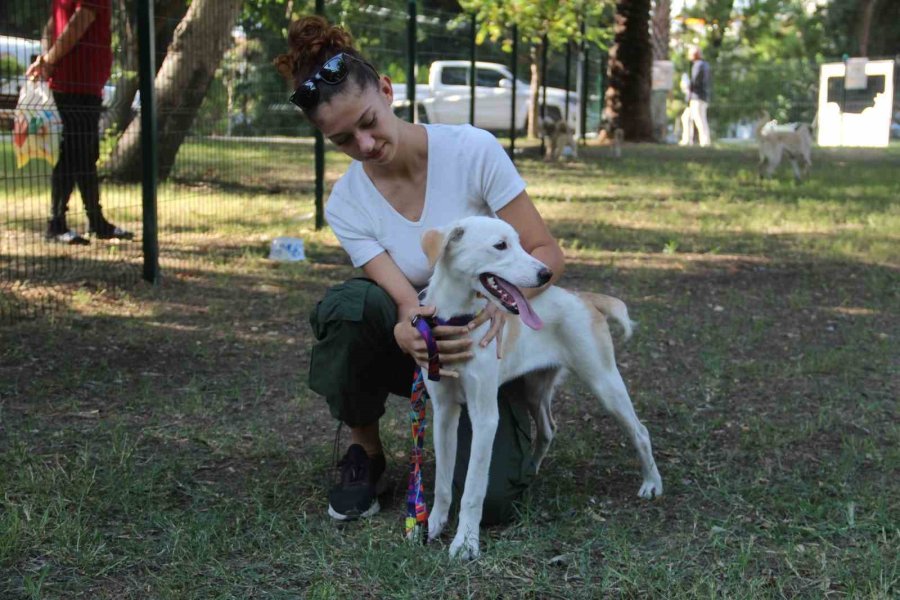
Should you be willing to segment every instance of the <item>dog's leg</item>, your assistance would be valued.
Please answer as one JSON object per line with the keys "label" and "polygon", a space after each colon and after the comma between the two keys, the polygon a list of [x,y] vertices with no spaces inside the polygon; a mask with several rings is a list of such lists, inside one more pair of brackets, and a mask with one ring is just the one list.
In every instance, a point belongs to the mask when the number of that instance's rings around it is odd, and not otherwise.
{"label": "dog's leg", "polygon": [[552,403],[554,390],[562,375],[561,371],[556,369],[549,369],[531,373],[525,376],[524,392],[528,410],[536,427],[536,436],[532,456],[536,471],[539,470],[557,430],[557,426],[552,414]]}
{"label": "dog's leg", "polygon": [[457,531],[450,548],[450,556],[465,559],[473,559],[479,555],[479,530],[488,480],[493,444],[499,420],[499,414],[497,402],[497,379],[496,374],[492,377],[484,376],[471,379],[466,390],[467,405],[472,426],[472,443],[469,464],[460,505],[459,521]]}
{"label": "dog's leg", "polygon": [[624,140],[624,130],[618,127],[615,131],[614,156],[617,158],[621,158],[622,154],[622,147]]}
{"label": "dog's leg", "polygon": [[554,126],[553,132],[550,136],[550,160],[555,163],[559,158],[560,153],[559,142],[559,135],[557,130]]}
{"label": "dog's leg", "polygon": [[799,184],[802,180],[802,175],[799,163],[798,158],[795,154],[792,153],[788,155],[792,168],[795,177],[795,181]]}
{"label": "dog's leg", "polygon": [[650,437],[647,429],[639,420],[635,412],[624,383],[617,369],[614,367],[603,370],[586,379],[593,391],[601,400],[605,409],[613,415],[631,439],[640,459],[642,471],[643,483],[638,493],[640,497],[649,499],[662,494],[663,490],[662,482],[652,452]]}
{"label": "dog's leg", "polygon": [[783,158],[783,147],[779,144],[772,150],[772,154],[768,157],[767,172],[767,177],[772,177],[779,166]]}
{"label": "dog's leg", "polygon": [[435,482],[435,498],[428,522],[428,540],[432,541],[440,535],[448,520],[449,511],[452,500],[452,483],[457,447],[457,430],[462,406],[454,400],[433,403],[433,416],[434,424],[433,437],[435,452],[436,471]]}

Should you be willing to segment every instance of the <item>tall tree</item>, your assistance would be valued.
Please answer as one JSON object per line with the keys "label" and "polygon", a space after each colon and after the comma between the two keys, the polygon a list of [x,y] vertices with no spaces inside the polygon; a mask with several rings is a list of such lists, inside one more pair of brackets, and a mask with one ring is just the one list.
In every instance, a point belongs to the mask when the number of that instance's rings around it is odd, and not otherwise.
{"label": "tall tree", "polygon": [[[666,61],[670,59],[671,4],[671,0],[654,0],[651,19],[651,41],[653,52],[653,60]],[[668,95],[666,91],[661,90],[655,91],[651,89],[651,115],[654,141],[660,142],[664,140],[667,130],[667,121],[666,106]]]}
{"label": "tall tree", "polygon": [[[111,103],[111,122],[116,132],[121,133],[127,128],[132,119],[132,105],[139,86],[138,73],[138,43],[136,29],[136,13],[134,9],[134,3],[129,0],[115,0],[113,15],[114,44],[120,53],[117,66],[118,76],[115,82],[115,93]],[[165,52],[171,42],[175,28],[187,11],[187,0],[154,0],[155,46],[157,50],[157,71],[165,58]]]}
{"label": "tall tree", "polygon": [[895,0],[830,0],[827,4],[818,8],[818,14],[824,18],[826,34],[827,55],[838,58],[844,54],[852,56],[891,57],[900,54],[900,3]]}
{"label": "tall tree", "polygon": [[656,60],[667,60],[669,56],[671,21],[671,0],[656,0],[653,2],[652,21],[652,35],[653,57]]}
{"label": "tall tree", "polygon": [[[171,170],[178,151],[195,117],[217,68],[226,50],[232,43],[231,33],[241,9],[242,0],[193,0],[185,15],[176,28],[164,60],[157,73],[154,84],[158,110],[159,155],[160,177],[165,179]],[[126,181],[137,181],[141,175],[141,147],[140,138],[141,120],[134,119],[117,145],[108,165],[113,176]]]}
{"label": "tall tree", "polygon": [[652,50],[649,27],[650,13],[650,0],[617,0],[614,27],[614,42],[609,54],[608,75],[609,86],[606,93],[605,114],[611,128],[622,128],[626,140],[643,142],[653,140],[653,132],[650,101],[652,65]]}
{"label": "tall tree", "polygon": [[539,114],[539,91],[542,84],[540,63],[543,52],[544,39],[548,40],[550,49],[559,50],[569,43],[579,44],[582,39],[580,27],[583,21],[586,25],[585,39],[595,44],[606,45],[608,31],[601,19],[608,5],[608,0],[460,0],[460,6],[469,14],[475,14],[480,25],[478,43],[489,37],[494,40],[503,39],[505,48],[511,47],[510,31],[513,24],[517,25],[520,36],[528,41],[531,65],[530,110],[528,122],[528,136],[537,137],[537,122]]}

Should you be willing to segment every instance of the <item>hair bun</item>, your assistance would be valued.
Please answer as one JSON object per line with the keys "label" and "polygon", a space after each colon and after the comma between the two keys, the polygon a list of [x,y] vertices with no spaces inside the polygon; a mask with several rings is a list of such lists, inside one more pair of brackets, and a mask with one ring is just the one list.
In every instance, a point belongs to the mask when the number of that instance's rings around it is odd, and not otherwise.
{"label": "hair bun", "polygon": [[323,17],[317,15],[304,17],[291,23],[288,34],[289,54],[280,55],[273,61],[276,68],[281,74],[294,83],[307,77],[311,71],[333,55],[346,50],[354,51],[352,36],[343,28],[329,24]]}

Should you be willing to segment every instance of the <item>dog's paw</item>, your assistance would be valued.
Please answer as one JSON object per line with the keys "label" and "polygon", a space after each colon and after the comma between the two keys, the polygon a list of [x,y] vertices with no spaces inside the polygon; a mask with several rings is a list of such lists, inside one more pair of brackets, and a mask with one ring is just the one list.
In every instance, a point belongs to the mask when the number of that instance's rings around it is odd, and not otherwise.
{"label": "dog's paw", "polygon": [[638,493],[638,496],[645,499],[652,499],[655,497],[661,496],[663,492],[663,487],[661,479],[657,473],[655,476],[644,481]]}
{"label": "dog's paw", "polygon": [[446,513],[440,514],[433,512],[429,515],[428,524],[428,542],[431,542],[439,537],[448,521],[448,516]]}
{"label": "dog's paw", "polygon": [[456,535],[452,543],[449,551],[451,558],[457,558],[461,560],[473,560],[479,557],[480,552],[478,535],[469,533],[467,536],[461,529]]}

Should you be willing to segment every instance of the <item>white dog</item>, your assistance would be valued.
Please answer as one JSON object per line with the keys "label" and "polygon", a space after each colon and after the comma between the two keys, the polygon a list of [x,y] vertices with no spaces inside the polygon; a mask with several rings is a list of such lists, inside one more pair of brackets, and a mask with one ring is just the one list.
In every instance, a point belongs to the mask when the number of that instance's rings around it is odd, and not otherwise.
{"label": "white dog", "polygon": [[574,159],[578,159],[578,153],[577,144],[574,135],[574,129],[563,120],[540,119],[540,133],[545,142],[545,160],[552,161],[556,161],[562,156],[570,157]]}
{"label": "white dog", "polygon": [[[498,422],[497,390],[500,384],[524,376],[529,393],[523,398],[537,427],[533,459],[539,467],[557,428],[551,413],[552,391],[567,370],[575,371],[623,427],[637,451],[641,463],[643,482],[637,494],[644,499],[663,494],[662,480],[654,460],[648,430],[639,421],[617,368],[607,317],[612,317],[625,328],[626,337],[632,332],[626,307],[620,300],[600,294],[576,294],[553,286],[534,298],[531,306],[517,287],[538,287],[552,277],[546,266],[522,249],[515,228],[498,218],[467,217],[443,230],[430,230],[423,236],[423,248],[435,267],[423,302],[437,307],[437,316],[443,318],[476,313],[484,304],[484,297],[515,317],[508,318],[503,336],[503,359],[497,360],[495,341],[484,348],[473,346],[474,357],[457,368],[458,378],[448,377],[425,383],[433,400],[436,471],[435,502],[427,524],[429,541],[437,537],[447,523],[451,499],[451,487],[457,443],[456,432],[462,404],[467,404],[473,431],[471,453],[460,509],[458,528],[449,554],[472,559],[479,554],[479,529],[494,438]],[[471,333],[477,339],[485,334],[489,321]]]}
{"label": "white dog", "polygon": [[808,173],[812,165],[811,159],[812,137],[809,126],[804,123],[792,123],[780,125],[774,120],[769,120],[769,115],[765,112],[763,118],[757,123],[756,130],[759,154],[759,177],[771,177],[785,155],[790,160],[796,180],[801,181]]}

